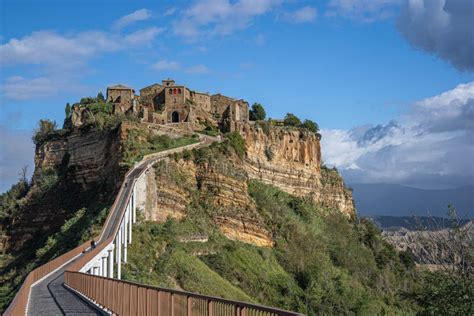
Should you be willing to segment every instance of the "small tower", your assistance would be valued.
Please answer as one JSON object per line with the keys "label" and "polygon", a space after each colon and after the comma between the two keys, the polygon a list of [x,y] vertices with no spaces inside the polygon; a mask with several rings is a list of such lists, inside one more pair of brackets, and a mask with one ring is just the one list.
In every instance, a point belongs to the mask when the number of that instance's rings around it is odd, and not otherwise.
{"label": "small tower", "polygon": [[170,87],[175,85],[175,81],[171,79],[168,78],[167,80],[162,80],[162,85],[165,87]]}

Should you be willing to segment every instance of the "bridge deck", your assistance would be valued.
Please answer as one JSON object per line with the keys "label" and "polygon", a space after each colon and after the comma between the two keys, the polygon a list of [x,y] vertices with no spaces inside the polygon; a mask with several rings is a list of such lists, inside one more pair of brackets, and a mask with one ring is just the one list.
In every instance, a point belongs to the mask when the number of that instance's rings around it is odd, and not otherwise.
{"label": "bridge deck", "polygon": [[31,288],[30,300],[28,307],[28,315],[104,315],[104,313],[89,303],[84,300],[78,295],[64,286],[64,271],[67,266],[64,266]]}
{"label": "bridge deck", "polygon": [[[76,258],[41,281],[31,288],[30,297],[27,314],[30,315],[104,315],[103,311],[91,304],[69,289],[64,286],[64,272],[68,266],[78,259]],[[155,162],[163,158],[163,156],[144,161],[134,168],[127,176],[124,180],[124,189],[118,197],[118,203],[113,214],[111,214],[111,219],[104,229],[104,233],[98,243],[99,244],[108,238],[113,235],[114,227],[118,227],[121,219],[119,210],[123,210],[126,206],[127,201],[127,197],[132,189],[131,185],[136,177],[147,168],[147,163]],[[200,145],[209,146],[215,139],[206,136],[205,141]],[[179,148],[183,150],[189,147],[190,145]],[[160,153],[166,155],[167,150]]]}

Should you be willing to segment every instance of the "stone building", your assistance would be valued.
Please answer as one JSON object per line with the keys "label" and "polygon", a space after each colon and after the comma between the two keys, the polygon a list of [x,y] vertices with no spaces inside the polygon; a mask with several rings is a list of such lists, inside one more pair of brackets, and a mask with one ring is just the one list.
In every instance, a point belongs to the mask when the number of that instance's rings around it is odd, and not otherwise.
{"label": "stone building", "polygon": [[239,130],[249,120],[248,113],[248,103],[243,100],[237,100],[218,94],[211,96],[207,93],[204,93],[191,90],[183,85],[177,85],[174,80],[169,79],[162,80],[162,84],[154,84],[140,90],[140,95],[136,96],[133,89],[120,85],[107,88],[107,102],[114,103],[114,113],[132,113],[136,115],[146,122],[161,124],[167,124],[187,122],[192,123],[202,123],[207,122],[218,127],[225,132]]}
{"label": "stone building", "polygon": [[118,114],[134,112],[134,106],[136,106],[136,100],[135,91],[131,88],[127,87],[123,85],[116,85],[107,88],[106,102],[114,104],[113,109],[114,114]]}

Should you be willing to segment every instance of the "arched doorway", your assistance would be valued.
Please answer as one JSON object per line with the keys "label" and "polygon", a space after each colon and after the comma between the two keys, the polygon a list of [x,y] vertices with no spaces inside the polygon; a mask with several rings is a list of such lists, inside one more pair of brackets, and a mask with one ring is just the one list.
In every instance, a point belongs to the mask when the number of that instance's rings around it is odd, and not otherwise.
{"label": "arched doorway", "polygon": [[174,123],[179,122],[179,113],[177,111],[173,111],[175,112],[172,112],[172,122]]}

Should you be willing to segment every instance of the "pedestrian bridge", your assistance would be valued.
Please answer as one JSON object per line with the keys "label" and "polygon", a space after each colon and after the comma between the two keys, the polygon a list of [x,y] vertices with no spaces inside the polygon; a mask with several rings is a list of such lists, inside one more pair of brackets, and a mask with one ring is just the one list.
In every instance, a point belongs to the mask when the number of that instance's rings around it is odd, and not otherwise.
{"label": "pedestrian bridge", "polygon": [[87,242],[66,253],[29,273],[4,315],[100,315],[104,314],[125,315],[155,315],[159,316],[202,315],[244,316],[251,315],[301,315],[296,313],[268,307],[175,290],[155,287],[121,280],[121,265],[127,262],[127,246],[133,241],[132,225],[136,223],[140,186],[148,169],[155,163],[172,154],[209,145],[219,139],[203,135],[200,142],[146,156],[126,174],[121,187],[99,236],[94,239],[94,244]]}

